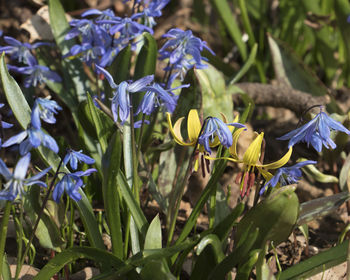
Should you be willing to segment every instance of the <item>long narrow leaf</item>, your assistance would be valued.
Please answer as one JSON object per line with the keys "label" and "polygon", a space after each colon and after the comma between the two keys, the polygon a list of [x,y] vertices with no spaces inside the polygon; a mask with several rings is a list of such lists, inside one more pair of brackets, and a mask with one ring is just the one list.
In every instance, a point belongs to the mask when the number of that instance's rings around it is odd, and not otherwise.
{"label": "long narrow leaf", "polygon": [[102,166],[103,172],[103,196],[105,209],[109,228],[111,233],[112,249],[113,254],[122,259],[123,259],[123,249],[122,228],[120,214],[120,200],[118,191],[117,186],[117,181],[118,171],[120,167],[121,157],[121,144],[120,133],[116,131],[111,140],[108,148],[103,158]]}
{"label": "long narrow leaf", "polygon": [[[65,54],[70,50],[74,44],[74,40],[65,40],[65,36],[70,28],[69,24],[68,24],[64,10],[59,0],[49,0],[49,7],[50,25],[56,42],[63,55]],[[88,89],[87,81],[87,77],[83,69],[82,63],[77,59],[73,59],[68,61],[69,63],[62,59],[62,64],[64,72],[64,80],[68,89],[70,90],[71,94],[75,99],[78,102],[85,100],[85,95]],[[74,110],[73,106],[70,110]]]}
{"label": "long narrow leaf", "polygon": [[135,223],[138,229],[144,238],[145,238],[147,232],[148,224],[147,220],[144,215],[140,207],[135,199],[131,190],[123,173],[122,172],[118,172],[118,187],[119,187],[123,197],[135,221]]}
{"label": "long narrow leaf", "polygon": [[237,46],[244,61],[245,60],[247,59],[247,53],[246,46],[243,41],[242,39],[242,35],[235,18],[233,15],[230,7],[226,0],[211,0],[211,2],[214,6],[225,25],[227,29],[229,34]]}
{"label": "long narrow leaf", "polygon": [[57,273],[66,265],[71,263],[81,258],[88,259],[92,260],[98,263],[102,263],[107,266],[117,269],[122,267],[126,265],[118,258],[112,254],[104,250],[88,247],[75,247],[66,250],[56,256],[48,262],[34,278],[34,280],[45,280],[50,279]]}

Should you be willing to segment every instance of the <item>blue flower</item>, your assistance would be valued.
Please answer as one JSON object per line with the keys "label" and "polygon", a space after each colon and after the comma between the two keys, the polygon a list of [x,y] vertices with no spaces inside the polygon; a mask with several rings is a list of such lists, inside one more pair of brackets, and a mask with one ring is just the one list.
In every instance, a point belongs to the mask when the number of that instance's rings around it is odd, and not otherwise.
{"label": "blue flower", "polygon": [[75,201],[79,201],[82,197],[80,193],[79,192],[80,188],[83,187],[83,180],[80,178],[84,176],[88,176],[92,173],[97,171],[98,170],[92,168],[85,171],[80,171],[72,173],[65,174],[63,177],[56,185],[52,195],[53,198],[56,203],[59,203],[61,197],[64,191],[69,195],[69,197]]}
{"label": "blue flower", "polygon": [[142,17],[145,25],[151,28],[156,25],[156,23],[154,19],[154,17],[160,17],[162,14],[162,9],[171,1],[169,0],[153,0],[147,5],[149,6],[144,7],[143,11],[134,15],[134,18],[137,18]]}
{"label": "blue flower", "polygon": [[87,65],[91,67],[92,63],[99,63],[100,58],[105,52],[104,48],[101,46],[94,46],[90,43],[84,43],[81,45],[74,45],[68,53],[63,56],[63,58],[77,56],[79,55],[81,60],[87,64]]}
{"label": "blue flower", "polygon": [[28,186],[36,184],[43,187],[47,187],[45,183],[38,180],[43,176],[52,168],[50,167],[38,173],[38,174],[27,179],[25,178],[30,161],[31,156],[30,152],[23,157],[19,160],[12,174],[11,173],[4,162],[0,158],[0,172],[3,176],[7,182],[4,186],[5,188],[0,191],[0,200],[7,200],[11,201],[15,200],[19,196],[21,196],[24,192],[24,186]]}
{"label": "blue flower", "polygon": [[207,46],[206,42],[193,35],[191,30],[184,31],[180,29],[175,28],[168,31],[163,37],[170,38],[163,46],[159,51],[161,57],[159,58],[163,60],[167,58],[169,59],[170,64],[178,68],[182,68],[184,64],[189,68],[195,65],[200,67],[206,67],[202,64],[202,60],[207,60],[201,56],[201,52],[205,49],[214,54],[212,50]]}
{"label": "blue flower", "polygon": [[180,88],[189,87],[189,84],[166,90],[161,86],[157,83],[155,83],[151,86],[146,86],[142,91],[147,91],[144,96],[135,114],[136,115],[141,112],[144,114],[149,115],[153,112],[156,107],[160,106],[162,101],[168,112],[172,113],[175,109],[177,104],[176,96],[172,92],[172,91]]}
{"label": "blue flower", "polygon": [[61,82],[62,80],[60,76],[55,72],[50,70],[47,66],[39,65],[34,57],[33,57],[28,60],[28,62],[29,66],[22,67],[18,67],[10,65],[8,65],[8,69],[23,74],[30,75],[24,79],[24,85],[27,89],[31,86],[36,86],[39,82],[40,84],[48,80],[50,80],[54,82]]}
{"label": "blue flower", "polygon": [[2,147],[8,147],[15,144],[20,144],[19,146],[20,154],[23,155],[27,154],[32,148],[37,148],[41,145],[51,150],[56,153],[58,153],[59,149],[57,144],[55,140],[49,135],[45,133],[40,129],[33,127],[31,127],[26,130],[14,136],[13,136],[3,143]]}
{"label": "blue flower", "polygon": [[98,20],[105,20],[112,19],[116,16],[115,15],[112,9],[107,9],[103,11],[101,11],[97,9],[90,9],[81,14],[82,17],[86,17],[92,15],[97,15],[99,16],[95,19]]}
{"label": "blue flower", "polygon": [[111,75],[104,69],[100,66],[96,65],[97,70],[103,73],[105,77],[109,83],[112,89],[114,89],[111,107],[115,123],[119,118],[123,124],[128,117],[130,113],[130,102],[129,93],[134,93],[138,92],[145,91],[144,89],[147,85],[153,81],[154,77],[153,75],[146,76],[132,83],[129,83],[125,81],[122,82],[118,85],[116,85]]}
{"label": "blue flower", "polygon": [[56,123],[56,119],[54,115],[58,113],[57,110],[62,110],[62,108],[58,105],[56,101],[42,98],[37,98],[35,101],[32,111],[31,116],[31,122],[34,128],[40,129],[41,125],[40,119],[41,119],[46,122],[52,124]]}
{"label": "blue flower", "polygon": [[10,54],[12,59],[15,59],[22,63],[29,64],[28,61],[34,57],[30,51],[40,46],[48,45],[52,45],[51,44],[42,42],[35,43],[31,45],[32,44],[26,43],[22,43],[19,41],[13,38],[8,36],[4,36],[4,39],[8,46],[0,47],[0,53],[5,52],[6,54]]}
{"label": "blue flower", "polygon": [[68,162],[69,162],[72,169],[75,170],[77,169],[77,163],[81,161],[87,164],[91,164],[95,163],[95,160],[92,158],[82,153],[82,150],[78,151],[75,151],[71,149],[69,149],[63,161],[63,162],[66,166]]}
{"label": "blue flower", "polygon": [[306,142],[309,147],[310,142],[317,152],[321,152],[323,144],[327,149],[332,149],[336,148],[336,144],[334,142],[330,137],[331,131],[336,130],[343,132],[350,135],[350,131],[343,126],[342,124],[328,116],[325,112],[322,111],[322,107],[320,107],[320,112],[310,121],[304,125],[276,139],[281,140],[289,140],[288,147],[294,146],[297,143],[302,142]]}
{"label": "blue flower", "polygon": [[227,148],[231,147],[233,142],[232,133],[229,127],[230,126],[234,126],[238,128],[246,127],[245,126],[245,125],[238,123],[233,123],[227,124],[225,123],[221,120],[215,117],[209,117],[206,121],[204,125],[203,133],[199,136],[198,141],[199,144],[203,145],[206,151],[210,154],[211,154],[210,143],[214,143],[215,136],[217,136],[221,144]]}
{"label": "blue flower", "polygon": [[111,24],[111,26],[109,30],[110,34],[113,35],[118,32],[120,33],[120,37],[124,39],[125,40],[129,41],[138,36],[144,32],[148,32],[152,34],[153,34],[153,30],[150,28],[146,26],[135,21],[134,22],[135,16],[133,16],[130,18],[127,17],[123,18],[115,17],[114,19],[110,20],[101,20],[96,22],[99,24]]}
{"label": "blue flower", "polygon": [[300,169],[301,168],[307,165],[314,164],[318,163],[316,161],[308,160],[306,161],[300,162],[292,166],[279,168],[274,175],[270,180],[266,182],[262,189],[260,191],[260,195],[262,195],[268,187],[275,187],[279,182],[281,187],[282,186],[298,183],[301,178],[302,174],[302,173]]}

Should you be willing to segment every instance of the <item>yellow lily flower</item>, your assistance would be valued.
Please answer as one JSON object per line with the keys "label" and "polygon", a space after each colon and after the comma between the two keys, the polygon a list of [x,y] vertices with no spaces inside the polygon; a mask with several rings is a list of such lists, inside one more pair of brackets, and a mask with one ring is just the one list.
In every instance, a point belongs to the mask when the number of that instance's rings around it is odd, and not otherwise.
{"label": "yellow lily flower", "polygon": [[[195,146],[201,133],[202,125],[200,120],[196,109],[191,109],[188,115],[187,120],[187,127],[188,139],[186,142],[183,138],[181,132],[181,127],[184,117],[178,118],[173,127],[171,120],[171,115],[168,113],[166,114],[170,132],[174,138],[175,142],[183,146]],[[215,136],[214,140],[209,142],[209,147],[217,147],[220,143],[219,137]],[[205,153],[204,145],[198,144],[196,148],[200,153]],[[198,169],[198,157],[195,162],[194,168],[196,172]],[[227,123],[226,117],[221,113],[224,123]],[[234,128],[233,126],[228,126],[229,130],[232,132]],[[234,121],[234,122],[238,120],[238,115]]]}
{"label": "yellow lily flower", "polygon": [[[232,157],[219,159],[226,159],[238,163],[243,163],[243,170],[237,175],[236,182],[237,184],[240,183],[241,196],[249,195],[250,189],[253,185],[255,181],[255,173],[254,175],[255,167],[261,173],[266,180],[269,180],[273,175],[267,170],[280,168],[288,162],[291,156],[292,152],[292,147],[290,147],[286,154],[280,159],[274,162],[267,164],[262,164],[258,161],[261,155],[261,148],[264,136],[264,133],[257,134],[256,138],[254,139],[245,152],[242,159],[239,159],[237,152],[237,145],[240,134],[243,132],[244,128],[240,128],[234,133],[233,138],[233,145],[228,149]],[[208,159],[216,159],[212,158],[206,157]]]}

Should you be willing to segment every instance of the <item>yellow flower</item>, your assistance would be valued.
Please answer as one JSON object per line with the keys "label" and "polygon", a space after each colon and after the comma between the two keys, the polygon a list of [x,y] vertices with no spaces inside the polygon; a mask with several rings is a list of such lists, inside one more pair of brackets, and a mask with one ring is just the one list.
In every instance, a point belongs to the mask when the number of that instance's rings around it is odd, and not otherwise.
{"label": "yellow flower", "polygon": [[196,109],[191,109],[188,115],[187,122],[187,130],[189,139],[186,143],[181,134],[181,125],[184,118],[184,117],[179,118],[175,123],[172,127],[171,117],[170,113],[166,113],[170,131],[176,143],[180,145],[187,146],[195,146],[197,142],[201,129],[202,126]]}
{"label": "yellow flower", "polygon": [[[249,194],[250,189],[254,183],[255,179],[255,167],[261,173],[266,180],[269,180],[273,175],[267,170],[280,168],[288,162],[292,153],[292,147],[290,147],[287,153],[280,159],[274,162],[267,164],[261,164],[259,160],[261,153],[261,148],[264,136],[264,133],[257,134],[256,138],[254,139],[245,152],[242,159],[239,159],[237,152],[237,145],[240,134],[243,132],[244,128],[240,128],[234,133],[233,138],[233,145],[229,149],[231,156],[230,158],[219,158],[222,159],[226,159],[238,163],[243,163],[243,171],[238,174],[236,179],[236,183],[240,183],[240,188],[242,197]],[[205,158],[211,159],[215,159],[207,157]]]}
{"label": "yellow flower", "polygon": [[[188,115],[187,120],[187,129],[188,139],[186,142],[183,138],[181,132],[181,125],[184,117],[178,118],[173,127],[171,120],[171,115],[167,112],[167,120],[169,127],[170,132],[174,138],[175,142],[183,146],[191,146],[195,147],[201,132],[202,126],[196,109],[191,109]],[[213,141],[208,142],[210,147],[217,147],[220,143],[219,139],[216,135]],[[197,144],[196,150],[201,153],[205,153],[204,145]],[[196,172],[198,169],[198,159],[196,159],[194,168]],[[226,117],[221,113],[224,123],[227,123]],[[229,130],[232,132],[234,128],[233,126],[228,126]],[[238,120],[238,115],[234,121],[234,122]]]}

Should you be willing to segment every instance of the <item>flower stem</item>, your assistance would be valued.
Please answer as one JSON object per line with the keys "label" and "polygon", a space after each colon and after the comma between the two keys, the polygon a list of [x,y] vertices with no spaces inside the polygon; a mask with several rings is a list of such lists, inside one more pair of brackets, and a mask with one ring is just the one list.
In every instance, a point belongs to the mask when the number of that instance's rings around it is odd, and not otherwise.
{"label": "flower stem", "polygon": [[15,280],[17,280],[25,259],[28,253],[34,237],[42,215],[44,211],[45,207],[55,183],[56,180],[58,176],[60,168],[63,162],[62,158],[55,173],[45,197],[42,204],[41,208],[39,212],[32,232],[27,245],[19,263],[18,268],[16,271]]}
{"label": "flower stem", "polygon": [[198,145],[198,141],[199,137],[202,133],[205,126],[206,126],[207,120],[211,117],[207,117],[204,121],[199,134],[191,156],[188,165],[183,181],[179,189],[176,189],[174,185],[173,187],[173,191],[172,191],[169,203],[169,207],[175,206],[173,211],[171,208],[168,210],[170,210],[167,218],[167,222],[169,227],[167,245],[171,245],[170,244],[172,240],[175,228],[177,218],[180,206],[181,201],[185,187],[192,173],[192,169],[193,163]]}
{"label": "flower stem", "polygon": [[2,279],[2,273],[4,253],[6,240],[8,227],[9,218],[10,214],[11,206],[12,205],[10,201],[7,201],[5,206],[3,216],[0,227],[0,279]]}

